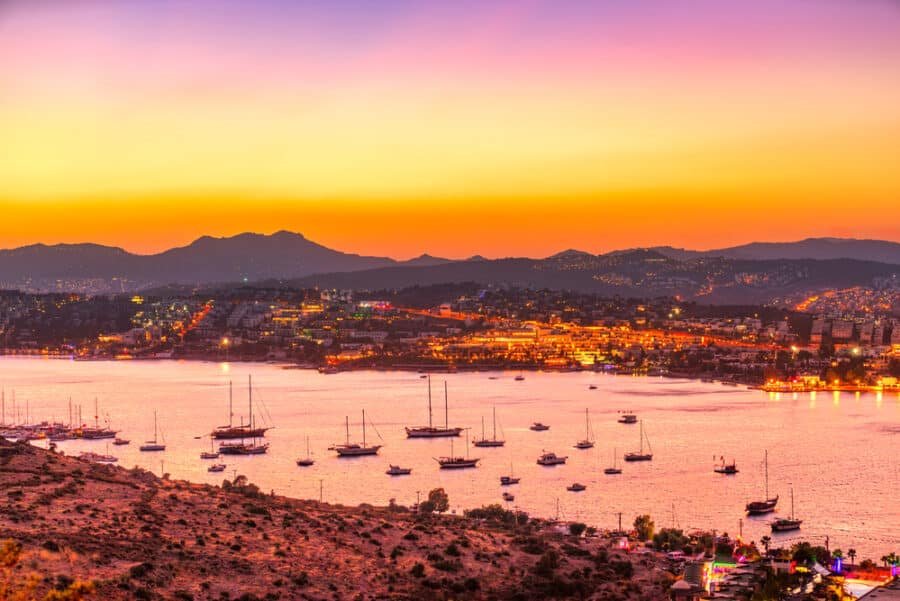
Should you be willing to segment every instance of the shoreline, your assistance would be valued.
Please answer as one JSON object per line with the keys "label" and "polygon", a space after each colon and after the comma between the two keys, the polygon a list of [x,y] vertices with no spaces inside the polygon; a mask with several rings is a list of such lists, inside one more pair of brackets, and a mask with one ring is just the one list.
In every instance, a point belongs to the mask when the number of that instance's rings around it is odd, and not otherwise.
{"label": "shoreline", "polygon": [[700,372],[694,373],[658,368],[590,368],[578,366],[563,368],[550,368],[538,365],[502,365],[412,364],[350,366],[336,367],[322,364],[304,363],[264,358],[250,359],[243,357],[225,361],[220,358],[207,356],[162,357],[113,356],[93,357],[79,357],[73,354],[15,353],[0,350],[0,360],[8,357],[13,358],[51,360],[63,360],[79,362],[120,362],[127,361],[150,362],[176,362],[265,364],[277,366],[286,370],[312,370],[329,376],[347,372],[383,372],[444,373],[497,373],[501,372],[558,373],[600,373],[610,375],[655,377],[672,379],[695,380],[705,383],[745,388],[770,393],[811,393],[816,392],[885,393],[900,392],[900,386],[892,387],[872,385],[832,384],[816,387],[804,385],[793,386],[788,383],[768,383],[756,378],[740,378]]}

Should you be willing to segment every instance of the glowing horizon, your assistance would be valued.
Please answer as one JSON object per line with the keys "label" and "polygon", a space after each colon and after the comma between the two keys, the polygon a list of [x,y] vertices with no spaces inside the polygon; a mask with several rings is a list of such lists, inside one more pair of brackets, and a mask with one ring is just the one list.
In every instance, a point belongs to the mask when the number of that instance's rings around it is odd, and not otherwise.
{"label": "glowing horizon", "polygon": [[289,229],[336,250],[407,258],[424,252],[446,256],[544,256],[572,246],[592,252],[659,244],[705,249],[749,242],[831,236],[900,240],[900,7],[889,0],[801,0],[788,6],[774,0],[740,4],[695,0],[688,9],[663,1],[609,2],[402,2],[194,2],[85,0],[77,3],[6,2],[0,11],[0,248],[38,242],[99,242],[145,253],[185,244],[200,236]]}

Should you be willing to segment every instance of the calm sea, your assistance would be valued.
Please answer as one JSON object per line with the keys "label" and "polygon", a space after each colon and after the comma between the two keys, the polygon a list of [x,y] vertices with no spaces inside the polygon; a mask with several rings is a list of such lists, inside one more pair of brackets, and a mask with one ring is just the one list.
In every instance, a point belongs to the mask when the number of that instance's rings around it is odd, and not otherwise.
{"label": "calm sea", "polygon": [[[410,372],[353,372],[331,375],[264,364],[185,362],[82,362],[2,357],[0,361],[0,385],[5,389],[7,421],[11,419],[13,389],[21,421],[27,406],[32,420],[68,420],[68,398],[81,407],[83,421],[93,423],[95,398],[102,417],[133,442],[129,447],[108,446],[123,467],[139,466],[193,481],[216,483],[241,473],[266,491],[345,504],[412,504],[433,487],[445,487],[455,510],[501,502],[504,489],[516,495],[511,505],[536,515],[582,521],[602,527],[616,527],[619,511],[627,525],[640,513],[650,513],[658,527],[675,525],[685,529],[713,528],[754,540],[769,532],[769,517],[749,518],[742,513],[746,501],[764,497],[763,455],[769,451],[770,492],[781,496],[777,516],[790,514],[790,488],[794,489],[795,515],[805,521],[799,533],[772,535],[777,542],[802,539],[860,552],[876,559],[900,546],[900,395],[820,394],[779,395],[695,381],[582,373],[524,373],[524,381],[513,380],[517,372],[437,374],[432,376],[434,420],[443,424],[443,381],[449,385],[449,425],[470,428],[469,436],[480,436],[482,416],[490,436],[493,407],[506,447],[468,450],[482,461],[476,470],[440,471],[433,458],[450,453],[450,439],[406,440],[403,426],[427,424],[427,381]],[[228,422],[228,383],[233,380],[235,415],[247,415],[247,377],[252,373],[257,420],[275,426],[266,436],[272,447],[266,456],[222,457],[228,468],[224,474],[209,473],[199,453],[210,448],[209,431]],[[345,439],[344,416],[350,416],[352,441],[361,440],[361,410],[367,413],[367,441],[385,445],[377,457],[338,459],[326,448]],[[622,464],[622,454],[639,448],[639,426],[616,423],[620,410],[632,410],[642,419],[654,456],[652,462]],[[139,453],[139,442],[152,437],[154,409],[168,449],[162,453]],[[543,449],[570,456],[567,465],[547,469],[534,462]],[[88,449],[106,453],[106,442],[68,441],[58,445],[68,455]],[[736,460],[740,473],[730,477],[712,472],[720,456]],[[572,448],[585,434],[585,408],[596,448],[582,451]],[[411,476],[391,478],[384,473],[390,463],[414,469]],[[305,454],[308,435],[315,466],[299,468],[294,461]],[[498,477],[511,471],[523,480],[516,486],[501,489]],[[624,473],[616,477],[601,471],[612,464],[614,452]],[[527,428],[535,420],[551,425],[548,432],[533,432]],[[588,486],[584,493],[567,492],[566,486],[576,481]],[[456,454],[466,454],[465,437],[454,440]]]}

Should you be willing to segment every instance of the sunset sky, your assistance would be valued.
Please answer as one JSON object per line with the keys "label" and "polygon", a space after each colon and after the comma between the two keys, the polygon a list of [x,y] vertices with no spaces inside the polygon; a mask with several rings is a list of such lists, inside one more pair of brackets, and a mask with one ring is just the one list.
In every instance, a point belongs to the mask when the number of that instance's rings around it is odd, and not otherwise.
{"label": "sunset sky", "polygon": [[660,243],[704,249],[758,240],[789,240],[822,235],[900,239],[900,3],[895,0],[768,0],[453,1],[1,0],[0,5],[0,245],[93,241],[147,253],[186,243],[199,236],[288,229],[340,250],[407,258],[425,251],[450,257],[544,255],[571,247],[594,252]]}

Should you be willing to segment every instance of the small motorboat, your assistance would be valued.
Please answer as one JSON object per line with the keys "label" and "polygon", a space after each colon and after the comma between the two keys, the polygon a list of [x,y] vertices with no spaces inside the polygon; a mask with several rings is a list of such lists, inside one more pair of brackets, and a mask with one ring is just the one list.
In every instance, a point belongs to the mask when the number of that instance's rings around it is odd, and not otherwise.
{"label": "small motorboat", "polygon": [[567,460],[567,456],[559,456],[552,452],[545,452],[537,459],[536,463],[543,466],[553,466],[558,465],[565,464]]}
{"label": "small motorboat", "polygon": [[387,475],[393,476],[408,475],[412,473],[412,468],[403,468],[399,466],[395,465],[389,465],[389,468],[386,472]]}
{"label": "small motorboat", "polygon": [[208,472],[222,472],[228,467],[224,464],[213,464],[215,465],[210,465],[207,469]]}
{"label": "small motorboat", "polygon": [[202,459],[218,459],[220,455],[220,453],[216,452],[201,452],[200,457]]}
{"label": "small motorboat", "polygon": [[500,482],[502,486],[506,486],[518,484],[521,479],[520,477],[508,476],[500,476]]}
{"label": "small motorboat", "polygon": [[731,464],[726,464],[723,456],[721,465],[714,466],[714,472],[717,473],[727,475],[732,475],[737,474],[739,470],[736,467],[736,462],[733,460]]}
{"label": "small motorboat", "polygon": [[512,494],[508,492],[504,492],[502,495],[503,500],[509,502],[514,501],[516,497]]}
{"label": "small motorboat", "polygon": [[567,487],[567,490],[571,492],[580,492],[586,490],[587,486],[580,483],[576,482]]}
{"label": "small motorboat", "polygon": [[522,375],[518,375],[513,379],[516,381],[524,381],[525,379],[526,378]]}
{"label": "small motorboat", "polygon": [[535,422],[530,426],[530,430],[535,431],[546,431],[550,429],[550,425],[546,425],[540,422]]}
{"label": "small motorboat", "polygon": [[117,457],[111,455],[101,454],[93,452],[82,452],[79,456],[80,459],[93,462],[100,463],[114,463],[118,461]]}
{"label": "small motorboat", "polygon": [[632,413],[624,413],[619,417],[618,422],[624,424],[633,424],[638,422],[638,419],[636,415]]}
{"label": "small motorboat", "polygon": [[128,445],[130,444],[130,440],[126,439],[118,438],[119,437],[115,438],[112,444],[116,446],[121,446]]}
{"label": "small motorboat", "polygon": [[593,384],[592,384],[588,386],[589,390],[596,390],[597,388],[597,386]]}

